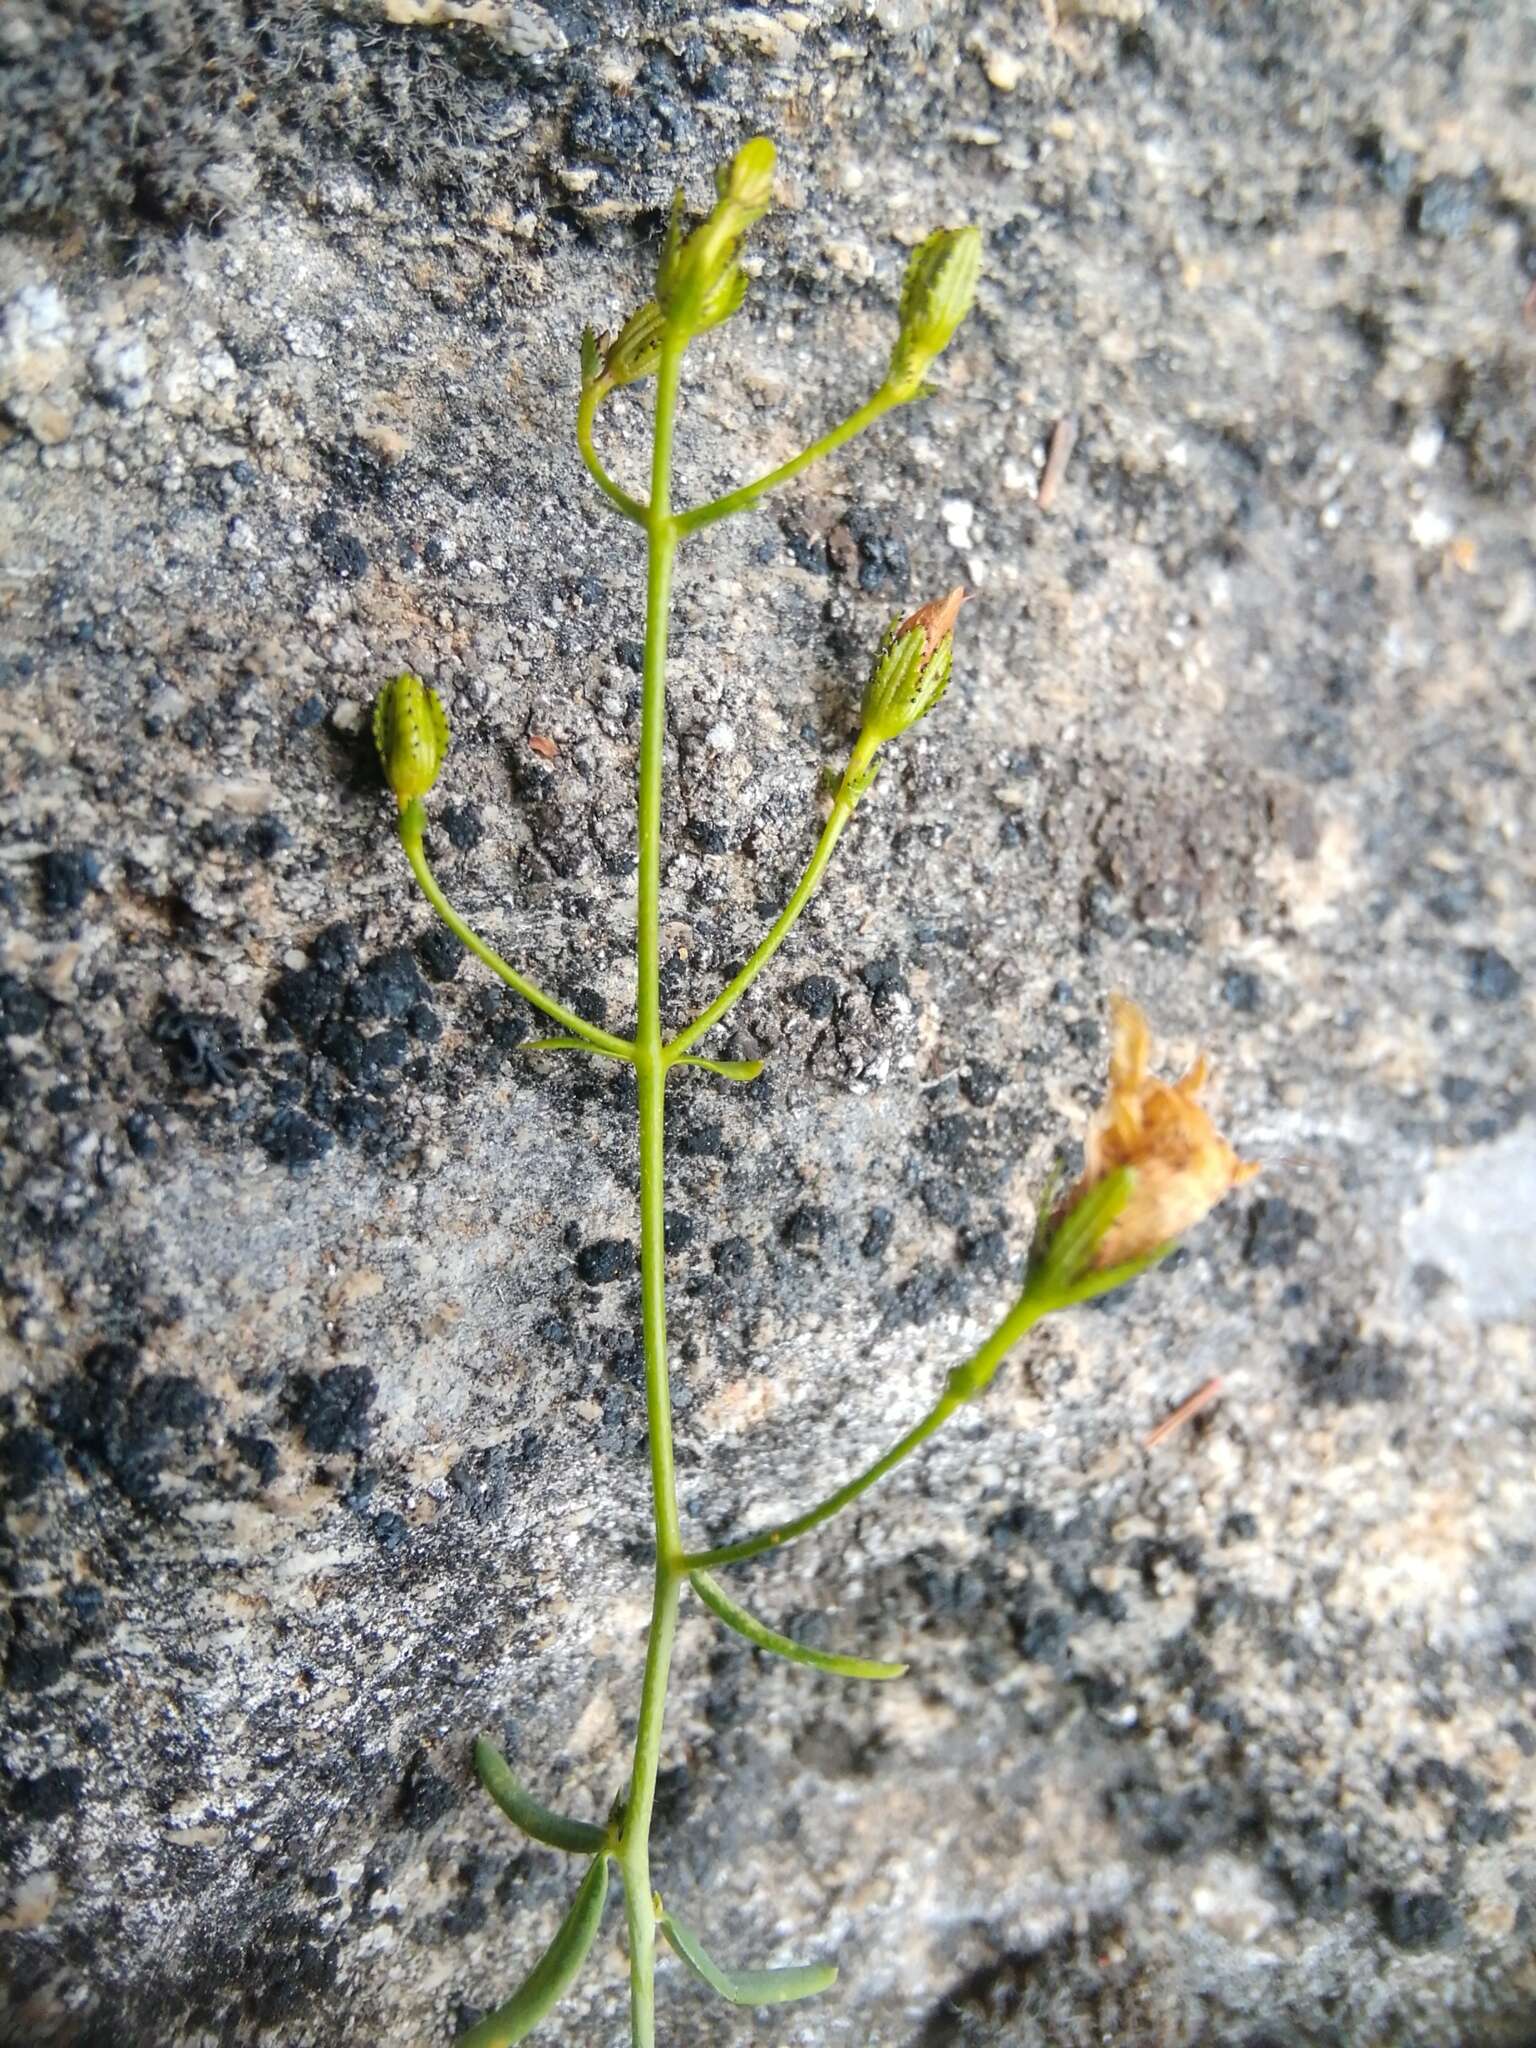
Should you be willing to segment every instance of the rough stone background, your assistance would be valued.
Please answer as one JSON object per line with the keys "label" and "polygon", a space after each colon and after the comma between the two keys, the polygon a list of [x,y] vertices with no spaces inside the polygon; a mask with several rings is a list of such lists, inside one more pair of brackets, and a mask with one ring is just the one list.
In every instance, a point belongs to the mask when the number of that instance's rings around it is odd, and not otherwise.
{"label": "rough stone background", "polygon": [[[469,1781],[468,1738],[494,1729],[540,1792],[596,1814],[617,1787],[639,1681],[646,1551],[629,1090],[606,1070],[518,1054],[529,1019],[438,939],[404,879],[364,728],[375,684],[408,662],[443,689],[457,730],[432,839],[449,890],[515,958],[621,1020],[628,1005],[639,546],[595,501],[570,438],[581,323],[614,324],[644,293],[666,199],[760,128],[779,138],[784,172],[746,311],[698,350],[681,446],[684,489],[702,495],[790,453],[879,378],[906,249],[930,223],[977,219],[990,250],[980,305],[933,398],[689,555],[673,683],[668,1003],[679,1020],[748,945],[810,848],[819,771],[842,760],[870,646],[893,613],[959,579],[975,587],[950,698],[883,774],[816,910],[719,1047],[770,1059],[748,1092],[687,1076],[672,1103],[678,1444],[691,1525],[719,1535],[820,1492],[914,1418],[1002,1300],[1050,1155],[1074,1142],[1101,1082],[1105,992],[1136,992],[1177,1055],[1213,1048],[1228,1127],[1267,1173],[1128,1299],[1046,1330],[975,1415],[849,1522],[737,1581],[762,1614],[830,1642],[910,1655],[908,1683],[863,1691],[765,1662],[694,1613],[682,1633],[656,1853],[661,1884],[726,1957],[835,1956],[843,1979],[816,2007],[734,2016],[667,1972],[667,2043],[940,2048],[976,2043],[1488,2048],[1536,2039],[1536,1521],[1532,1511],[1536,674],[1536,26],[1524,1],[802,5],[244,6],[237,0],[19,0],[0,22],[3,943],[5,1675],[3,2040],[95,2048],[440,2044],[513,1983],[559,1915],[571,1872],[518,1844]],[[617,1911],[550,2047],[626,2040]],[[1048,431],[1070,413],[1081,433],[1056,505],[1035,501]],[[1223,1399],[1155,1451],[1147,1429],[1214,1373]],[[638,476],[645,413],[622,401],[606,429],[616,465]]]}

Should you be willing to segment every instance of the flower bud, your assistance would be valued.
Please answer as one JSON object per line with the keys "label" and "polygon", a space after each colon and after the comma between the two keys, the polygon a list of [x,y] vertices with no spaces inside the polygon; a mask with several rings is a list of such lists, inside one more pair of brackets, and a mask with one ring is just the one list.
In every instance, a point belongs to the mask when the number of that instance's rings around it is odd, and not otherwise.
{"label": "flower bud", "polygon": [[913,252],[907,270],[900,305],[900,329],[887,376],[887,387],[903,400],[918,396],[928,368],[949,343],[974,301],[981,263],[982,238],[975,226],[936,230]]}
{"label": "flower bud", "polygon": [[753,138],[739,150],[729,165],[716,172],[718,197],[733,204],[757,219],[771,204],[773,180],[776,167],[776,149],[770,138],[759,136]]}
{"label": "flower bud", "polygon": [[863,701],[863,738],[876,745],[897,737],[929,711],[947,688],[952,668],[954,622],[967,593],[958,586],[941,599],[933,600],[890,628],[883,641]]}
{"label": "flower bud", "polygon": [[693,336],[729,317],[740,305],[747,284],[734,259],[741,238],[770,204],[776,154],[773,143],[763,136],[749,141],[717,175],[717,203],[708,217],[685,238],[683,232],[683,198],[677,193],[658,268],[657,298],[668,322]]}
{"label": "flower bud", "polygon": [[372,728],[384,775],[403,811],[409,802],[426,794],[436,781],[449,744],[449,725],[438,695],[417,676],[405,672],[388,682],[376,698]]}
{"label": "flower bud", "polygon": [[660,306],[653,299],[646,302],[629,318],[612,343],[607,345],[602,364],[602,375],[610,388],[629,385],[655,373],[659,357],[664,320]]}

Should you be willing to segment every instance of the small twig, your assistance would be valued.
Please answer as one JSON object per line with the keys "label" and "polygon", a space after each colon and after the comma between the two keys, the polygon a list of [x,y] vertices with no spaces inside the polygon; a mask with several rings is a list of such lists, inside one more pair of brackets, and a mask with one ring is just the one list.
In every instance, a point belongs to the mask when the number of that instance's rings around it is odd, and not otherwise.
{"label": "small twig", "polygon": [[1050,510],[1058,492],[1077,438],[1077,424],[1073,416],[1066,415],[1057,420],[1052,430],[1046,459],[1037,492],[1037,504],[1042,511]]}
{"label": "small twig", "polygon": [[1144,1449],[1155,1449],[1220,1395],[1223,1389],[1223,1379],[1218,1375],[1209,1379],[1174,1409],[1143,1438]]}

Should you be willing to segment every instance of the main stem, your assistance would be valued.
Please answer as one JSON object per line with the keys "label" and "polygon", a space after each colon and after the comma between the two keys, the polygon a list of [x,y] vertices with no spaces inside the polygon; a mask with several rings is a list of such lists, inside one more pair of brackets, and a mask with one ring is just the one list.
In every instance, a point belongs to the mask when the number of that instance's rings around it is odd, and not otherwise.
{"label": "main stem", "polygon": [[666,1694],[682,1580],[682,1546],[676,1490],[666,1338],[664,1214],[664,1102],[666,1071],[660,1021],[660,866],[668,617],[677,535],[670,508],[672,440],[684,344],[669,331],[664,335],[658,373],[650,502],[645,521],[648,535],[647,606],[638,797],[637,1024],[634,1058],[638,1081],[643,1328],[647,1409],[656,1551],[653,1605],[633,1763],[623,1822],[619,1860],[624,1880],[630,1951],[632,2039],[635,2048],[654,2048],[656,1923],[649,1867],[649,1840],[664,1722]]}

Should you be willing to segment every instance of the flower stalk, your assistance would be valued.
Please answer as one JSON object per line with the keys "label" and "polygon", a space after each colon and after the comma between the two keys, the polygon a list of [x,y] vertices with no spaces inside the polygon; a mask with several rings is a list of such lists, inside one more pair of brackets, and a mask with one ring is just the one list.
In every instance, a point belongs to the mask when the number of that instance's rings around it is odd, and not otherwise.
{"label": "flower stalk", "polygon": [[[749,1612],[713,1577],[828,1523],[890,1474],[962,1408],[980,1397],[1011,1352],[1039,1321],[1136,1277],[1249,1169],[1218,1136],[1198,1100],[1204,1064],[1172,1086],[1150,1078],[1146,1025],[1132,1004],[1117,1007],[1109,1094],[1090,1131],[1084,1176],[1067,1200],[1043,1219],[1017,1295],[985,1342],[949,1372],[936,1402],[883,1455],[815,1506],[752,1534],[696,1549],[686,1543],[676,1488],[665,1279],[665,1098],[670,1073],[686,1067],[738,1082],[755,1078],[761,1062],[704,1058],[692,1048],[729,1013],[777,953],[818,888],[838,843],[871,785],[878,755],[936,706],[951,680],[961,589],[923,605],[886,632],[864,693],[859,731],[813,852],[784,908],[738,972],[692,1021],[667,1039],[661,1011],[661,878],[669,614],[677,554],[694,535],[741,511],[912,398],[971,307],[980,269],[980,237],[972,227],[938,231],[912,255],[902,296],[899,335],[882,386],[837,427],[755,482],[688,510],[674,510],[674,439],[688,345],[732,316],[748,288],[739,247],[771,200],[776,154],[766,138],[755,138],[719,173],[714,209],[690,230],[677,203],[661,254],[654,292],[610,341],[583,335],[576,437],[582,458],[609,505],[646,536],[646,609],[637,787],[636,1022],[630,1039],[592,1025],[508,964],[447,902],[426,856],[427,805],[450,741],[442,705],[420,677],[399,675],[380,692],[373,729],[405,856],[428,904],[489,971],[562,1028],[524,1049],[596,1053],[634,1067],[638,1105],[641,1314],[654,1541],[651,1612],[631,1767],[605,1823],[569,1818],[542,1806],[484,1737],[474,1747],[480,1780],[508,1820],[547,1849],[588,1857],[586,1873],[552,1943],[511,1998],[469,2028],[460,2048],[507,2048],[535,2029],[574,1982],[600,1927],[611,1868],[620,1876],[628,1934],[632,2048],[656,2048],[656,1963],[660,1941],[722,1999],[761,2006],[825,1992],[837,1974],[827,1963],[742,1972],[719,1966],[653,1887],[651,1840],[671,1663],[685,1588],[718,1620],[766,1652],[844,1679],[895,1683],[907,1668],[897,1662],[807,1648]],[[602,405],[615,389],[655,379],[649,494],[642,502],[609,476],[595,446]]]}

